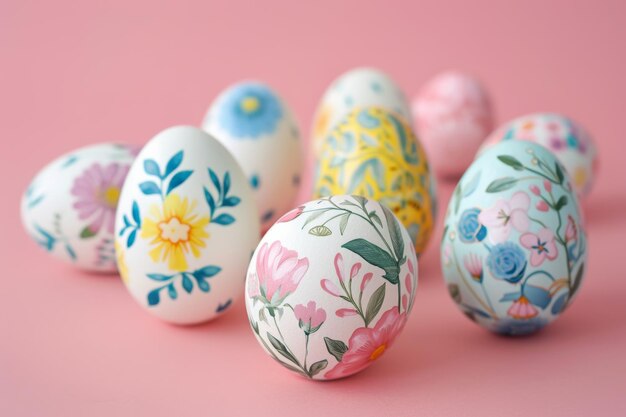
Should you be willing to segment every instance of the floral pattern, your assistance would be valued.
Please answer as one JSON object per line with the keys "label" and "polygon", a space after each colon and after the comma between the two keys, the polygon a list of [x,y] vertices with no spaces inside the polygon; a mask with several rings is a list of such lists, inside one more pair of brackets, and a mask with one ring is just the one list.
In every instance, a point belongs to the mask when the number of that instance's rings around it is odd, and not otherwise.
{"label": "floral pattern", "polygon": [[52,255],[83,269],[102,272],[116,272],[116,266],[114,252],[114,217],[120,190],[136,154],[136,147],[115,143],[102,143],[78,149],[60,157],[42,169],[31,182],[24,194],[22,201],[22,217],[27,233],[43,248]]}
{"label": "floral pattern", "polygon": [[[189,169],[184,169],[184,151],[181,150],[172,155],[162,166],[156,160],[148,158],[143,161],[143,173],[146,179],[138,184],[138,191],[143,195],[154,199],[147,213],[141,213],[138,201],[132,201],[130,213],[121,215],[121,226],[118,233],[117,250],[118,262],[127,271],[123,276],[124,281],[128,284],[128,274],[124,259],[125,254],[132,249],[138,238],[144,240],[150,249],[148,255],[156,267],[160,263],[166,263],[169,273],[147,273],[145,277],[156,285],[146,295],[147,306],[156,306],[160,304],[164,293],[172,300],[178,299],[180,290],[190,294],[195,288],[204,293],[211,291],[210,279],[220,273],[222,268],[216,265],[207,265],[193,270],[189,270],[189,258],[200,258],[210,237],[208,228],[212,225],[228,226],[237,220],[227,211],[241,202],[240,198],[230,194],[231,180],[228,171],[221,180],[217,173],[208,167],[206,174],[206,183],[212,185],[212,191],[208,186],[203,186],[204,203],[180,195],[177,191],[193,175],[200,175]],[[231,304],[227,302],[216,310],[219,314]]]}
{"label": "floral pattern", "polygon": [[322,148],[322,157],[318,162],[314,193],[316,198],[345,194],[355,194],[380,201],[386,206],[391,209],[409,231],[418,253],[423,251],[432,233],[435,204],[429,165],[426,156],[407,123],[395,115],[381,108],[370,107],[355,109],[329,133]]}
{"label": "floral pattern", "polygon": [[595,173],[597,169],[597,150],[589,133],[579,124],[570,118],[563,115],[552,113],[538,113],[523,116],[513,120],[496,130],[488,137],[483,146],[482,151],[490,148],[498,143],[515,139],[537,143],[551,150],[562,164],[571,177],[575,190],[581,195],[587,195],[591,190]]}
{"label": "floral pattern", "polygon": [[[259,341],[268,353],[283,366],[308,378],[321,379],[341,378],[360,371],[383,354],[391,345],[403,327],[413,305],[417,280],[417,264],[414,248],[407,233],[390,210],[379,204],[358,196],[335,196],[308,203],[289,212],[267,233],[253,256],[247,276],[246,302],[251,326]],[[315,254],[316,265],[312,265],[306,253]],[[330,254],[327,265],[318,261]],[[287,235],[289,243],[283,242]]]}
{"label": "floral pattern", "polygon": [[[583,279],[586,253],[586,241],[581,229],[579,209],[568,178],[560,164],[549,152],[540,146],[519,141],[503,143],[482,155],[471,167],[459,183],[448,208],[442,246],[442,266],[451,296],[468,317],[495,332],[512,335],[528,334],[538,330],[556,318],[572,301]],[[489,166],[489,173],[481,171],[483,166]]]}
{"label": "floral pattern", "polygon": [[87,238],[96,235],[103,226],[110,235],[114,230],[114,217],[121,188],[130,166],[113,163],[104,166],[96,162],[85,170],[83,174],[75,179],[71,192],[76,199],[73,207],[78,211],[79,219],[84,220],[91,219],[90,223],[81,231],[81,238]]}
{"label": "floral pattern", "polygon": [[235,86],[227,91],[221,98],[221,103],[218,107],[217,117],[222,128],[235,138],[244,139],[256,139],[262,136],[272,134],[275,130],[283,115],[283,109],[280,100],[271,89],[260,83],[243,83]]}

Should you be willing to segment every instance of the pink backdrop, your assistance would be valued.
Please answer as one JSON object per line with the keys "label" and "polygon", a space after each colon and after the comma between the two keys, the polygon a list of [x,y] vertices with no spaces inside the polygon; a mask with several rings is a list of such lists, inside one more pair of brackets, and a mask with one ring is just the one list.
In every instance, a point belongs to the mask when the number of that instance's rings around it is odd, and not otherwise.
{"label": "pink backdrop", "polygon": [[[0,5],[0,127],[1,253],[0,316],[0,416],[136,415],[292,415],[433,416],[626,415],[626,279],[619,269],[626,226],[626,197],[623,136],[626,59],[624,55],[626,3],[622,1],[537,1],[509,2],[463,1],[347,1],[197,2],[138,1],[134,2],[1,0]],[[484,79],[494,98],[500,122],[531,111],[554,110],[570,114],[589,128],[600,147],[600,176],[586,209],[591,252],[586,282],[573,308],[546,331],[530,338],[515,340],[493,336],[471,324],[453,306],[442,283],[437,243],[441,228],[420,263],[420,286],[412,319],[391,352],[371,369],[350,379],[332,383],[310,383],[281,369],[261,350],[248,327],[242,303],[217,322],[189,328],[168,326],[148,316],[138,307],[115,277],[83,275],[47,257],[22,231],[18,213],[19,197],[35,172],[52,158],[76,147],[99,141],[120,140],[142,143],[162,129],[174,124],[198,124],[212,98],[227,85],[244,77],[255,77],[273,84],[291,104],[307,134],[317,101],[331,80],[345,70],[364,64],[378,66],[393,75],[411,96],[435,72],[452,67],[473,71]],[[445,183],[439,191],[443,212],[453,187]]]}

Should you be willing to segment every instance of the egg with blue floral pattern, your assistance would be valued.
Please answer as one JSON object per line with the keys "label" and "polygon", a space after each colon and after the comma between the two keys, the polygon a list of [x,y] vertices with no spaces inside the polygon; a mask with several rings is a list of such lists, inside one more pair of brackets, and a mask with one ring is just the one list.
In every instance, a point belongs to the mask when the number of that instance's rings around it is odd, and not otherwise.
{"label": "egg with blue floral pattern", "polygon": [[555,113],[534,113],[517,118],[502,126],[492,133],[485,141],[478,154],[503,141],[514,140],[522,140],[537,143],[552,151],[565,168],[572,180],[573,186],[579,197],[586,197],[591,191],[597,168],[597,149],[591,135],[578,123],[569,117]]}
{"label": "egg with blue floral pattern", "polygon": [[451,296],[463,313],[479,325],[497,333],[509,335],[523,335],[536,332],[557,318],[571,304],[579,290],[584,276],[587,253],[587,243],[577,197],[568,174],[552,153],[538,144],[522,141],[504,141],[484,152],[469,168],[458,183],[447,209],[441,249],[442,270]]}
{"label": "egg with blue floral pattern", "polygon": [[392,210],[409,232],[418,254],[423,252],[430,238],[433,229],[436,205],[436,192],[426,156],[420,144],[407,121],[394,113],[378,107],[355,108],[326,136],[317,165],[317,172],[314,184],[314,198],[345,194],[353,194],[376,200]]}
{"label": "egg with blue floral pattern", "polygon": [[21,215],[24,228],[36,243],[53,256],[87,271],[102,272],[116,272],[116,265],[114,251],[114,218],[120,192],[129,169],[138,151],[138,147],[130,145],[113,143],[102,143],[77,149],[56,159],[41,170],[34,178],[23,196],[21,204]]}
{"label": "egg with blue floral pattern", "polygon": [[233,156],[214,138],[198,128],[187,126],[178,126],[164,130],[147,143],[134,162],[122,189],[117,210],[115,228],[117,262],[122,279],[134,299],[149,312],[165,321],[180,324],[193,324],[213,319],[227,310],[243,291],[246,265],[258,241],[260,231],[256,202],[245,175]]}
{"label": "egg with blue floral pattern", "polygon": [[291,208],[298,193],[303,165],[303,158],[299,131],[295,117],[285,101],[268,85],[255,81],[244,81],[230,87],[220,94],[210,107],[203,121],[203,129],[215,137],[232,153],[243,169],[253,189],[258,203],[260,220],[263,231],[267,230],[281,215]]}
{"label": "egg with blue floral pattern", "polygon": [[325,137],[344,117],[356,107],[376,106],[398,114],[410,123],[412,119],[410,107],[404,94],[400,87],[389,75],[378,69],[365,67],[359,67],[351,70],[341,75],[328,87],[320,101],[314,118],[312,136],[312,144],[315,157],[319,157]]}
{"label": "egg with blue floral pattern", "polygon": [[329,380],[343,378],[362,371],[388,354],[406,324],[414,304],[418,277],[418,261],[409,235],[391,211],[379,203],[360,196],[339,195],[312,201],[293,209],[276,222],[264,236],[251,259],[246,280],[246,306],[251,327],[259,343],[274,360],[288,369],[306,378],[318,380]]}

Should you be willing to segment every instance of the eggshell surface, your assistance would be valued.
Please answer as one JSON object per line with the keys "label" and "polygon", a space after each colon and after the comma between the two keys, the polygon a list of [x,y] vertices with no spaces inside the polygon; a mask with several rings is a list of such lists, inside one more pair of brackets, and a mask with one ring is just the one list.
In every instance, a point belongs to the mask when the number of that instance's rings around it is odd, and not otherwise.
{"label": "eggshell surface", "polygon": [[493,129],[492,107],[486,90],[478,80],[468,74],[457,71],[449,71],[438,75],[423,86],[413,102],[412,107],[416,130],[428,155],[435,173],[441,178],[458,178],[468,168],[481,144]]}
{"label": "eggshell surface", "polygon": [[283,214],[291,208],[298,193],[303,165],[303,158],[299,131],[295,117],[284,100],[268,85],[255,81],[244,81],[230,87],[220,94],[210,107],[203,122],[203,128],[221,142],[233,155],[240,164],[253,188],[259,208],[259,213],[262,229],[266,230]]}
{"label": "eggshell surface", "polygon": [[382,71],[374,68],[361,67],[348,71],[336,79],[328,88],[320,101],[314,118],[312,140],[312,144],[315,156],[319,157],[326,134],[349,113],[356,107],[374,106],[383,108],[399,115],[410,123],[411,119],[410,107],[404,94],[395,81],[388,75]]}
{"label": "eggshell surface", "polygon": [[202,130],[187,126],[178,126],[164,130],[147,143],[132,166],[121,193],[116,220],[116,252],[120,273],[127,288],[136,301],[149,312],[166,321],[181,324],[191,324],[213,319],[226,310],[242,294],[246,266],[259,238],[259,224],[254,197],[243,172],[230,153],[216,140]]}
{"label": "eggshell surface", "polygon": [[369,107],[355,109],[327,135],[318,164],[317,177],[314,183],[314,198],[345,194],[355,194],[379,201],[393,212],[407,229],[414,242],[417,252],[421,253],[426,246],[431,235],[434,220],[436,193],[431,177],[429,165],[425,154],[407,122],[396,115],[381,108]]}
{"label": "eggshell surface", "polygon": [[505,141],[491,148],[473,163],[458,184],[448,207],[441,248],[443,273],[451,296],[463,313],[478,324],[494,332],[510,335],[521,335],[536,332],[558,317],[572,302],[580,288],[585,269],[587,243],[576,195],[573,191],[569,177],[562,166],[548,150],[537,144],[521,141]]}
{"label": "eggshell surface", "polygon": [[578,123],[564,115],[553,113],[536,113],[517,118],[501,127],[489,136],[481,148],[482,152],[500,142],[516,139],[537,143],[545,147],[555,154],[558,160],[562,163],[572,180],[575,189],[579,196],[584,197],[590,193],[592,188],[595,174],[597,170],[597,149],[589,133]]}
{"label": "eggshell surface", "polygon": [[113,143],[103,143],[77,149],[56,159],[41,170],[30,184],[21,201],[21,217],[25,229],[35,242],[53,256],[85,270],[97,272],[116,272],[116,266],[114,252],[114,218],[121,187],[138,150],[135,146]]}
{"label": "eggshell surface", "polygon": [[377,202],[358,196],[334,196],[307,203],[285,214],[265,235],[253,255],[247,274],[246,305],[251,326],[259,342],[270,356],[288,369],[308,378],[322,380],[342,378],[361,371],[380,358],[392,345],[404,326],[413,304],[417,282],[417,261],[414,248],[406,231],[392,213]]}

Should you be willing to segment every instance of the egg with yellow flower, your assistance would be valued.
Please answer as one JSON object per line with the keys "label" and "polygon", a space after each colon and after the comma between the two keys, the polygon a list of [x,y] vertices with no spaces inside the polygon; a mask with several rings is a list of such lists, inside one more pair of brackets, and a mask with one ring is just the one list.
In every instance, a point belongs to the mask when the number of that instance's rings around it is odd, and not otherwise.
{"label": "egg with yellow flower", "polygon": [[191,324],[209,320],[221,314],[236,300],[242,291],[247,262],[259,239],[260,228],[253,194],[244,173],[231,154],[213,137],[197,128],[188,126],[179,126],[167,129],[156,136],[145,146],[132,166],[120,195],[115,226],[115,247],[120,273],[127,288],[136,301],[151,313],[166,321],[182,324]]}
{"label": "egg with yellow flower", "polygon": [[435,189],[426,155],[408,123],[400,116],[380,107],[364,107],[354,109],[328,134],[322,146],[314,188],[314,198],[346,194],[358,195],[378,201],[390,208],[407,229],[414,243],[418,254],[422,253],[428,242],[433,228],[436,202]]}

